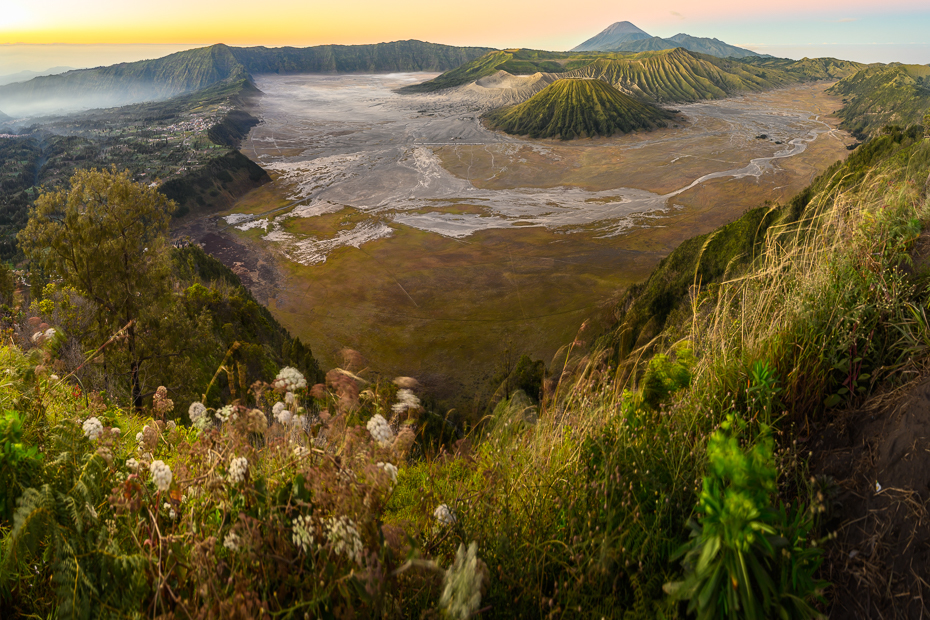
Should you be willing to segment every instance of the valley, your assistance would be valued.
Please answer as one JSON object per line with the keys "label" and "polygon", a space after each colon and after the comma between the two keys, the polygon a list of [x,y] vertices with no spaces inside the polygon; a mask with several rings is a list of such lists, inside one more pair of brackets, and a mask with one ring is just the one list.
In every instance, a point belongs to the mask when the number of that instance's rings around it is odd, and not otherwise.
{"label": "valley", "polygon": [[[252,130],[240,150],[270,173],[274,182],[252,191],[220,218],[198,224],[198,233],[240,250],[243,265],[260,255],[264,269],[259,288],[276,318],[331,365],[343,347],[361,350],[375,371],[416,376],[443,400],[462,393],[479,400],[490,377],[508,370],[522,352],[549,363],[560,345],[572,341],[583,321],[589,320],[588,336],[609,320],[610,301],[625,287],[644,278],[660,260],[684,239],[713,229],[768,200],[786,200],[833,162],[844,157],[853,138],[837,129],[838,120],[830,115],[841,101],[824,93],[827,84],[813,83],[714,101],[679,105],[681,123],[651,132],[573,141],[523,139],[487,129],[478,118],[498,96],[491,91],[483,101],[471,86],[468,97],[448,92],[400,95],[393,91],[436,74],[256,76],[256,86],[265,93],[249,112],[264,121]],[[469,410],[469,402],[453,401],[454,406]]]}

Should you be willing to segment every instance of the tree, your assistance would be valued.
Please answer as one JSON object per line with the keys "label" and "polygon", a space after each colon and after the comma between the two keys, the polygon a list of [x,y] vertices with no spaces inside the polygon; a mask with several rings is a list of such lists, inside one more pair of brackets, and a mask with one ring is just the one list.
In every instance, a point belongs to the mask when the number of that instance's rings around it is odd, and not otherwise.
{"label": "tree", "polygon": [[163,314],[160,310],[171,302],[171,268],[167,235],[170,216],[176,205],[153,188],[133,182],[128,171],[118,172],[115,166],[109,170],[84,170],[76,172],[70,181],[70,190],[44,191],[37,199],[26,227],[17,236],[26,257],[77,290],[95,305],[100,338],[104,339],[126,326],[125,348],[132,402],[137,408],[142,406],[141,365],[157,354],[144,354],[140,346],[140,334]]}

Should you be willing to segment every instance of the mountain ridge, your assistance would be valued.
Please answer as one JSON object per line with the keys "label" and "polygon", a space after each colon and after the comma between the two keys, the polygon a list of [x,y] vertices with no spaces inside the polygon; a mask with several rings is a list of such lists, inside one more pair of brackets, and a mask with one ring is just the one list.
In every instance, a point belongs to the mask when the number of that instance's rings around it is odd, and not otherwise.
{"label": "mountain ridge", "polygon": [[616,22],[593,37],[575,47],[570,51],[626,51],[630,52],[657,51],[682,47],[690,51],[707,54],[723,58],[732,57],[739,58],[760,56],[756,52],[728,44],[715,38],[697,37],[683,33],[667,38],[650,35],[629,22]]}
{"label": "mountain ridge", "polygon": [[409,40],[367,45],[347,46],[318,46],[306,48],[238,48],[220,44],[175,53],[162,58],[88,69],[75,70],[56,75],[37,77],[29,81],[0,86],[0,108],[12,116],[37,116],[62,111],[117,106],[165,99],[202,89],[221,82],[250,79],[252,73],[343,72],[440,71],[454,68],[488,52],[491,48],[459,47]]}

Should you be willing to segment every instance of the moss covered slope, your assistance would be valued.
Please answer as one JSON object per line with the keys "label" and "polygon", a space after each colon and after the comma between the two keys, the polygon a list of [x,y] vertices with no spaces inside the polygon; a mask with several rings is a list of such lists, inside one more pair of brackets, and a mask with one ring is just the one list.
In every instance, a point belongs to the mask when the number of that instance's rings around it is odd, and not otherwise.
{"label": "moss covered slope", "polygon": [[523,103],[490,112],[484,117],[490,126],[512,134],[527,135],[533,138],[551,138],[572,139],[582,137],[604,136],[663,126],[673,117],[672,113],[652,105],[645,104],[622,93],[605,82],[597,79],[562,79],[553,83]]}

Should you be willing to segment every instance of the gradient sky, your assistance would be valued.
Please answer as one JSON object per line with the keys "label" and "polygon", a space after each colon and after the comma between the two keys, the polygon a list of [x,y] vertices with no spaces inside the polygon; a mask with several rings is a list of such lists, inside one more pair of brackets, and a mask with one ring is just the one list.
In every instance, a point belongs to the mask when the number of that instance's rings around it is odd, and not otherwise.
{"label": "gradient sky", "polygon": [[[412,38],[446,44],[567,50],[615,21],[629,20],[653,35],[670,36],[679,32],[719,38],[729,43],[769,53],[791,46],[909,46],[930,49],[930,8],[925,0],[885,0],[877,10],[875,0],[782,0],[778,2],[749,4],[743,0],[716,0],[696,3],[677,0],[574,0],[570,3],[541,0],[475,0],[453,3],[434,0],[278,0],[270,4],[243,0],[160,0],[144,4],[120,0],[4,0],[0,15],[0,55],[24,44],[171,44],[180,47],[222,42],[233,45],[303,46],[333,43],[347,44],[368,43]],[[51,64],[82,64],[56,61]]]}

